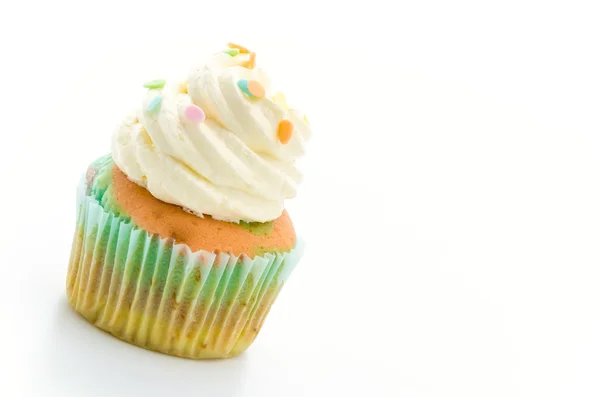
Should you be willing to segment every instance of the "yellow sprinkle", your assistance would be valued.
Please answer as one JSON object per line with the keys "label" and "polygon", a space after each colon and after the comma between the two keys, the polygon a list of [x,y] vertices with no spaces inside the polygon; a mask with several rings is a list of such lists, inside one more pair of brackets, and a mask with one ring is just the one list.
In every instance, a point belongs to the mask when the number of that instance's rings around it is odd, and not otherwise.
{"label": "yellow sprinkle", "polygon": [[250,51],[246,48],[240,45],[233,43],[228,43],[228,47],[232,49],[238,49],[240,53],[249,53]]}
{"label": "yellow sprinkle", "polygon": [[187,94],[188,92],[187,82],[183,81],[184,82],[180,83],[179,90],[180,93]]}
{"label": "yellow sprinkle", "polygon": [[281,92],[276,92],[275,94],[271,96],[271,99],[277,104],[285,110],[288,111],[289,109],[285,95]]}
{"label": "yellow sprinkle", "polygon": [[256,55],[253,51],[251,54],[250,52],[250,57],[248,61],[246,62],[245,67],[249,69],[254,69],[255,65],[255,61]]}
{"label": "yellow sprinkle", "polygon": [[309,126],[310,124],[306,115],[304,115],[303,118],[305,122],[306,122]]}

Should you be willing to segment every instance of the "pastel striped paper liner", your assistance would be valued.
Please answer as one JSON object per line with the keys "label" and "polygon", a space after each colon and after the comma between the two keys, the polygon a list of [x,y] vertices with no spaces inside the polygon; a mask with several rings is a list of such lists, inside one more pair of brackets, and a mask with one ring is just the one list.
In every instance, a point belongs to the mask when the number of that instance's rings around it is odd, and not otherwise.
{"label": "pastel striped paper liner", "polygon": [[162,239],[134,226],[129,222],[104,209],[95,199],[85,195],[85,180],[79,188],[77,224],[67,277],[67,295],[73,308],[96,326],[132,344],[168,354],[192,358],[222,358],[236,356],[245,350],[253,342],[261,328],[270,308],[287,278],[297,263],[302,252],[302,243],[288,253],[267,254],[250,259],[247,255],[235,256],[222,253],[216,254],[204,251],[192,253],[187,245],[175,244],[172,239]]}

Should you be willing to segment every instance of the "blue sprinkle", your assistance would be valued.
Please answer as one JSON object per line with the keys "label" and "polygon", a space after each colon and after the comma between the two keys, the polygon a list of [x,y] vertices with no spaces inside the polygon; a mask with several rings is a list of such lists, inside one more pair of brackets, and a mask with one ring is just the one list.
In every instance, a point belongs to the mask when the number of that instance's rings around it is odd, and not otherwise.
{"label": "blue sprinkle", "polygon": [[152,100],[147,109],[148,112],[151,113],[156,113],[160,108],[161,103],[162,99],[159,95]]}
{"label": "blue sprinkle", "polygon": [[246,95],[251,96],[252,96],[248,88],[248,80],[246,79],[240,79],[237,84],[238,84],[238,86]]}

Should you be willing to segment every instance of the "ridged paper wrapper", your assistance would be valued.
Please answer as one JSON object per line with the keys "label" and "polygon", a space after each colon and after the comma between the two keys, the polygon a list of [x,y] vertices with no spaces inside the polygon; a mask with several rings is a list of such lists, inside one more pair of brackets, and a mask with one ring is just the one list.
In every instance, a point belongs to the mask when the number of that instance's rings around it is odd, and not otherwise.
{"label": "ridged paper wrapper", "polygon": [[299,242],[294,249],[285,253],[269,253],[251,258],[246,255],[235,256],[231,254],[202,251],[192,252],[186,244],[175,244],[174,239],[163,239],[133,225],[130,221],[104,209],[94,198],[86,195],[86,180],[79,186],[77,222],[67,277],[67,293],[70,305],[91,323],[121,339],[138,346],[172,355],[191,358],[223,358],[236,356],[249,347],[259,332],[272,304],[300,257],[303,245]]}

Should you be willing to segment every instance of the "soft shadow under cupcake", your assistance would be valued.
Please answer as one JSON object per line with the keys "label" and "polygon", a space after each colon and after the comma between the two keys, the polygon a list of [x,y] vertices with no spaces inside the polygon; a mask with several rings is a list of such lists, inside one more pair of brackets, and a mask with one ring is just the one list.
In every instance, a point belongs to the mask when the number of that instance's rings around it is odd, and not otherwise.
{"label": "soft shadow under cupcake", "polygon": [[244,354],[234,359],[199,361],[172,357],[130,345],[98,329],[90,324],[71,309],[64,297],[57,302],[49,339],[46,365],[44,371],[51,380],[57,395],[102,396],[109,396],[113,397],[138,395],[151,396],[167,396],[188,393],[192,395],[227,396],[242,395],[244,376],[247,360]]}

